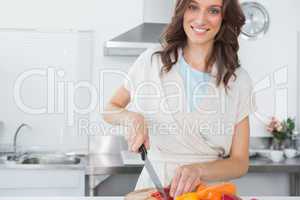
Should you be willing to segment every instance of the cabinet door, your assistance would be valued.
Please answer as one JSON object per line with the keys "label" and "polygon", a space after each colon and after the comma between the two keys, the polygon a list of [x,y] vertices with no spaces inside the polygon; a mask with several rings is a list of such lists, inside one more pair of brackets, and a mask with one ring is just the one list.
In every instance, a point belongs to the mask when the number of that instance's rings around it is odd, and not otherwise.
{"label": "cabinet door", "polygon": [[247,175],[239,179],[237,179],[233,181],[237,186],[239,195],[244,196],[289,196],[289,178],[288,173],[248,173]]}
{"label": "cabinet door", "polygon": [[0,196],[75,196],[84,196],[85,186],[84,179],[85,181],[85,174],[83,170],[39,170],[9,169],[0,170]]}

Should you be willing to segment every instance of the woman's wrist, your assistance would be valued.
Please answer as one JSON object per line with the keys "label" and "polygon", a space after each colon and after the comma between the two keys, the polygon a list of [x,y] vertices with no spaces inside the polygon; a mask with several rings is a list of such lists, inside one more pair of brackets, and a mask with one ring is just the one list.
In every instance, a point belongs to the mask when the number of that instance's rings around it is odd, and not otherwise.
{"label": "woman's wrist", "polygon": [[132,125],[138,125],[143,124],[145,123],[145,119],[143,115],[139,113],[133,112],[131,112],[130,119]]}
{"label": "woman's wrist", "polygon": [[202,181],[204,179],[205,169],[204,165],[202,164],[196,164],[197,171],[197,175]]}
{"label": "woman's wrist", "polygon": [[145,120],[144,119],[143,115],[142,115],[139,113],[129,111],[128,110],[126,114],[126,118],[125,120],[126,126],[133,127],[131,126],[136,126],[142,123],[144,123]]}

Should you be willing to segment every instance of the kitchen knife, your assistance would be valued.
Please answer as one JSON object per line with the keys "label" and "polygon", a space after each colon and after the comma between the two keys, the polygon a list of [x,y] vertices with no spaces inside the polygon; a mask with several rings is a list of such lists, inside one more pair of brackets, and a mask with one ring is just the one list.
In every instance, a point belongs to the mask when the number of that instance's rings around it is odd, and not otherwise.
{"label": "kitchen knife", "polygon": [[143,143],[143,145],[139,148],[139,152],[141,153],[141,157],[144,162],[144,165],[155,187],[157,191],[158,191],[163,195],[163,199],[166,200],[168,200],[168,196],[164,190],[163,186],[160,180],[153,167],[153,166],[147,156],[147,150]]}

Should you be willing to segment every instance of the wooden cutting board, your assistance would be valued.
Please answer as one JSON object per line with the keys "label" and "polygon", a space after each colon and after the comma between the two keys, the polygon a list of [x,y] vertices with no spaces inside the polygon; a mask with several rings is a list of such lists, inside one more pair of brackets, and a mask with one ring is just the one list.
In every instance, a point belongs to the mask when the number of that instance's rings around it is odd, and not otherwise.
{"label": "wooden cutting board", "polygon": [[156,200],[155,198],[151,197],[151,193],[155,192],[156,190],[153,188],[149,188],[147,189],[137,190],[128,194],[125,196],[125,200]]}

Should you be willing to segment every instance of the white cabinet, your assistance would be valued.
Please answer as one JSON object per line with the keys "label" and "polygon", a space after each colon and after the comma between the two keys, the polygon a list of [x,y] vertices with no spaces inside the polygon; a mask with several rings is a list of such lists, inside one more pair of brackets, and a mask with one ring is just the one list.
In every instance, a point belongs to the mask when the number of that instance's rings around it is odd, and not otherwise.
{"label": "white cabinet", "polygon": [[85,196],[85,174],[84,170],[57,169],[0,169],[0,196]]}
{"label": "white cabinet", "polygon": [[239,179],[237,179],[233,181],[237,186],[239,195],[244,196],[289,196],[290,192],[289,183],[289,174],[287,173],[248,173],[247,175]]}

